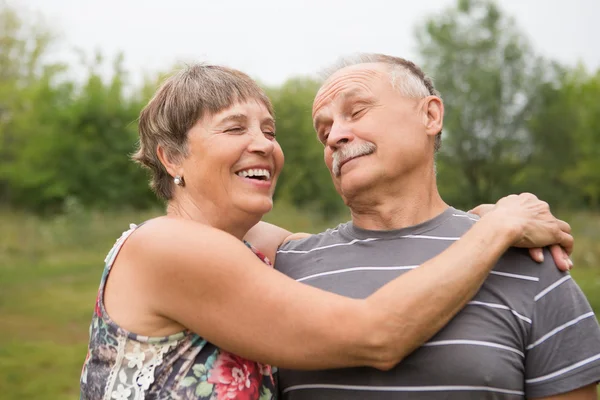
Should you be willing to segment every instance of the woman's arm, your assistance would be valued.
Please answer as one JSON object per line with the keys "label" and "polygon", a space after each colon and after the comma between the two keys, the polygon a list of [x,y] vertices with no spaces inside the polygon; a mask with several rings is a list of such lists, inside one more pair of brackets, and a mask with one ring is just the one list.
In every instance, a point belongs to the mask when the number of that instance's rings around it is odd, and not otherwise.
{"label": "woman's arm", "polygon": [[[567,249],[563,249],[560,245],[554,244],[550,246],[550,252],[558,268],[563,271],[568,271],[573,267],[573,263],[570,257],[573,248]],[[495,204],[481,204],[468,212],[479,216],[483,216],[494,208]],[[544,262],[543,249],[541,248],[530,248],[529,252],[532,259],[538,262]],[[571,234],[571,229],[568,224],[564,223],[561,228],[567,233]],[[263,233],[269,235],[272,231],[254,232],[254,234],[257,236]],[[271,245],[272,243],[263,242],[265,246]],[[262,229],[262,226],[257,228]]]}
{"label": "woman's arm", "polygon": [[[249,230],[244,239],[250,243],[268,257],[271,261],[275,261],[276,252],[279,246],[290,240],[300,239],[310,235],[307,233],[292,233],[285,229],[275,225],[261,221]],[[569,271],[573,266],[572,260],[569,256],[573,249],[563,249],[559,244],[554,244],[550,246],[550,252],[558,268],[563,271]],[[491,211],[497,205],[493,204],[482,204],[469,211],[481,217]],[[543,262],[543,250],[539,248],[529,248],[530,257],[537,262]],[[561,227],[566,233],[571,234],[570,226],[562,221],[558,221]]]}
{"label": "woman's arm", "polygon": [[559,230],[554,218],[513,200],[498,205],[461,238],[440,255],[389,283],[365,300],[347,298],[296,282],[262,263],[238,240],[224,232],[190,221],[165,218],[152,221],[141,227],[131,236],[122,250],[120,268],[130,268],[137,279],[135,286],[144,290],[151,315],[164,316],[197,333],[215,345],[250,359],[283,367],[299,369],[315,369],[367,365],[382,369],[390,368],[443,327],[476,292],[494,264],[507,248],[514,244],[543,246],[557,241],[568,247],[573,238]]}

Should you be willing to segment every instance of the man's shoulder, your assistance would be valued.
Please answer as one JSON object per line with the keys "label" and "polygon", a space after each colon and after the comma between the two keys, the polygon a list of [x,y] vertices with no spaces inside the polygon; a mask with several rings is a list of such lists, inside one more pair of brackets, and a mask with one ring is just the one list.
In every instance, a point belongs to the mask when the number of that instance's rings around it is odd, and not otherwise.
{"label": "man's shoulder", "polygon": [[[490,272],[483,285],[477,300],[483,301],[500,298],[502,303],[507,305],[528,318],[533,320],[533,312],[539,298],[546,292],[557,286],[561,285],[571,278],[569,274],[558,270],[549,251],[544,248],[544,261],[540,264],[531,258],[527,249],[515,248],[509,248],[501,257]],[[552,294],[552,303],[558,302],[567,303],[572,301],[569,292],[561,289]],[[577,286],[575,282],[570,282],[569,286],[573,285]]]}
{"label": "man's shoulder", "polygon": [[291,240],[285,241],[278,249],[277,254],[291,253],[308,251],[315,248],[338,244],[345,240],[343,233],[349,223],[349,222],[338,225],[334,228],[326,229],[328,230],[315,234],[294,236],[290,237]]}
{"label": "man's shoulder", "polygon": [[530,280],[537,282],[542,286],[562,278],[569,274],[559,270],[555,263],[551,254],[548,248],[543,248],[544,261],[540,263],[533,260],[530,255],[528,249],[522,248],[511,247],[503,254],[494,268],[494,271],[519,274],[530,278]]}
{"label": "man's shoulder", "polygon": [[[522,248],[511,247],[502,255],[494,268],[494,271],[520,275],[525,279],[537,282],[541,285],[553,282],[567,275],[558,269],[548,249],[544,249],[544,261],[541,263],[534,261],[531,257],[528,249]],[[479,220],[479,216],[457,209],[453,209],[452,218],[438,228],[438,230],[444,230],[446,234],[456,233],[456,237],[464,233],[474,224]]]}
{"label": "man's shoulder", "polygon": [[[414,232],[420,234],[436,236],[453,237],[458,238],[468,231],[479,219],[478,215],[468,213],[459,209],[450,206],[442,216],[443,220],[438,217],[430,222],[437,220],[436,223],[432,225],[426,224],[427,230],[423,232]],[[418,228],[417,231],[421,231]]]}

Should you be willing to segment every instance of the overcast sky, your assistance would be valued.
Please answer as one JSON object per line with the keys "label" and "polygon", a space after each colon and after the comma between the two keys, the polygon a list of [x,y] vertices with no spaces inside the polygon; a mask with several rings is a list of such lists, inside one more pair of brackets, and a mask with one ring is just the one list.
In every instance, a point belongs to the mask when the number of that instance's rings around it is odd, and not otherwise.
{"label": "overcast sky", "polygon": [[[134,73],[165,70],[178,61],[206,61],[225,64],[242,70],[266,83],[277,84],[294,75],[313,74],[342,55],[358,51],[381,52],[415,59],[414,27],[428,15],[440,12],[454,0],[306,0],[302,1],[270,0],[50,0],[8,0],[9,4],[18,4],[42,13],[50,24],[63,36],[61,52],[72,54],[69,48],[78,47],[91,54],[97,48],[110,57],[123,50],[127,69]],[[600,0],[499,0],[499,4],[505,12],[515,17],[519,26],[529,37],[535,48],[543,55],[571,64],[581,61],[591,69],[600,68]]]}

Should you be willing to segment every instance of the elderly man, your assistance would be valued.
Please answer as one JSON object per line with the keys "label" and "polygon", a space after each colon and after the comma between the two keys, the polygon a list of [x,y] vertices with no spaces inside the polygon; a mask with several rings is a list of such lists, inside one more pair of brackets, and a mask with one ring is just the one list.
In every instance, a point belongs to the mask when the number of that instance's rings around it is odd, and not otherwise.
{"label": "elderly man", "polygon": [[[286,242],[277,251],[276,268],[299,281],[343,295],[358,298],[366,297],[387,282],[438,254],[471,228],[477,218],[445,204],[437,191],[434,160],[440,141],[445,106],[430,81],[416,65],[403,59],[380,55],[364,55],[334,71],[319,90],[313,104],[313,119],[335,187],[351,211],[352,221],[320,234]],[[571,276],[552,267],[540,267],[523,251],[511,248],[498,262],[475,297],[442,331],[389,371],[363,368],[317,371],[279,370],[280,390],[284,399],[504,399],[529,398],[596,399],[595,385],[600,379],[600,328],[586,299]],[[553,263],[547,255],[545,263]]]}

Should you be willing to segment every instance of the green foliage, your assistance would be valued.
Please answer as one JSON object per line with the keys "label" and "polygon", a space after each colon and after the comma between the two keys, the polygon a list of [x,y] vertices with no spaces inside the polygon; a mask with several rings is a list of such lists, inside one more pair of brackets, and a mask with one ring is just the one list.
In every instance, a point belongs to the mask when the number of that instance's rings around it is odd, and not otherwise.
{"label": "green foliage", "polygon": [[563,207],[583,207],[591,209],[600,209],[600,132],[598,128],[600,124],[600,70],[590,75],[582,66],[570,71],[559,71],[557,80],[543,86],[538,95],[541,106],[531,119],[530,128],[533,144],[533,150],[528,169],[519,177],[521,186],[538,194],[551,203]]}
{"label": "green foliage", "polygon": [[80,83],[69,80],[65,66],[45,62],[53,40],[52,33],[41,25],[31,27],[17,11],[5,7],[0,10],[0,42],[8,44],[0,48],[0,144],[0,202],[39,212],[61,211],[67,202],[74,202],[91,207],[124,206],[147,207],[157,203],[147,187],[145,174],[128,159],[137,139],[136,119],[146,97],[127,95],[126,75],[122,67],[122,56],[116,57],[111,79],[103,79],[97,71],[102,67],[102,57],[98,56],[88,66],[87,79]]}
{"label": "green foliage", "polygon": [[488,0],[459,0],[456,6],[430,18],[417,29],[419,48],[426,72],[433,76],[443,98],[446,110],[442,150],[438,158],[438,181],[441,192],[450,203],[465,208],[484,202],[495,202],[499,197],[511,193],[527,191],[534,193],[555,207],[596,209],[600,208],[600,135],[597,128],[600,124],[600,71],[590,75],[583,67],[569,68],[538,58],[512,19],[503,14],[495,2]]}
{"label": "green foliage", "polygon": [[[23,128],[30,117],[38,111],[42,113],[46,104],[38,104],[39,96],[48,86],[49,82],[64,67],[59,64],[45,63],[44,56],[53,40],[51,32],[40,23],[36,24],[26,20],[17,10],[8,8],[3,1],[0,5],[0,162],[0,202],[8,202],[12,200],[15,192],[13,185],[17,180],[11,172],[20,167],[21,154],[31,152],[31,149],[24,149],[23,144],[35,141],[43,135],[43,126],[36,133]],[[44,146],[45,142],[40,140],[40,146]]]}
{"label": "green foliage", "polygon": [[145,174],[128,159],[137,138],[135,121],[140,105],[123,98],[123,73],[117,70],[110,82],[103,82],[99,75],[91,71],[87,80],[81,88],[77,89],[71,83],[52,86],[47,81],[31,94],[32,103],[37,105],[34,110],[14,119],[14,124],[23,135],[10,167],[0,171],[13,188],[10,202],[37,211],[59,211],[67,201],[76,201],[85,206],[103,207],[118,204],[129,206],[147,206],[154,203],[154,199],[147,189]]}
{"label": "green foliage", "polygon": [[446,109],[442,149],[439,155],[439,182],[443,193],[452,203],[463,207],[495,200],[511,191],[513,176],[522,169],[532,148],[527,131],[527,120],[544,73],[544,64],[534,53],[511,19],[503,15],[494,2],[482,0],[463,1],[454,7],[430,18],[416,31],[424,68],[429,75],[433,76],[436,86],[442,95]]}
{"label": "green foliage", "polygon": [[[2,142],[0,168],[0,202],[32,211],[49,213],[62,211],[73,203],[88,208],[126,207],[147,208],[158,204],[147,187],[145,172],[129,160],[137,139],[137,115],[157,86],[158,77],[148,77],[140,89],[128,86],[122,56],[115,58],[109,79],[97,72],[103,69],[103,57],[99,54],[90,60],[83,60],[88,76],[81,82],[70,81],[65,66],[42,63],[53,39],[50,31],[41,26],[36,30],[26,25],[15,10],[4,8],[5,29],[0,30],[20,57],[14,57],[12,47],[3,47],[0,51],[0,65],[7,64],[6,75],[0,82],[0,93],[5,94],[0,103],[0,138]],[[277,191],[277,198],[286,200],[296,205],[311,208],[325,215],[338,215],[345,207],[335,191],[323,162],[323,148],[316,139],[311,119],[311,103],[319,85],[312,79],[292,79],[280,87],[266,89],[272,98],[278,119],[279,140],[287,155],[286,168]],[[29,29],[26,34],[19,34],[25,27]]]}
{"label": "green foliage", "polygon": [[308,207],[318,210],[325,215],[336,215],[344,209],[344,205],[331,182],[331,178],[323,160],[323,146],[317,139],[313,126],[311,113],[313,100],[320,85],[314,79],[289,79],[282,87],[266,89],[273,102],[277,120],[277,137],[286,155],[285,167],[279,182],[277,192],[277,198],[281,198],[297,206]]}
{"label": "green foliage", "polygon": [[[509,193],[531,191],[558,207],[600,208],[600,149],[598,145],[600,118],[600,71],[590,74],[582,68],[565,68],[539,58],[514,23],[492,0],[459,0],[454,6],[426,20],[416,31],[424,70],[432,76],[443,96],[446,110],[442,149],[438,157],[438,182],[444,198],[455,206],[466,208],[484,202],[492,202]],[[112,61],[112,71],[106,75],[106,62],[100,53],[87,60],[82,56],[85,76],[78,80],[73,79],[67,66],[48,58],[58,39],[46,24],[0,2],[0,165],[0,203],[40,213],[62,212],[72,206],[96,209],[129,207],[144,209],[156,206],[158,202],[148,188],[145,172],[129,160],[137,139],[137,115],[164,75],[148,76],[139,88],[129,84],[121,54]],[[311,103],[320,83],[310,78],[292,78],[280,86],[267,88],[276,110],[279,141],[286,154],[286,164],[277,189],[276,200],[316,211],[327,219],[346,210],[335,190],[323,161],[323,148],[316,139],[311,119]]]}

